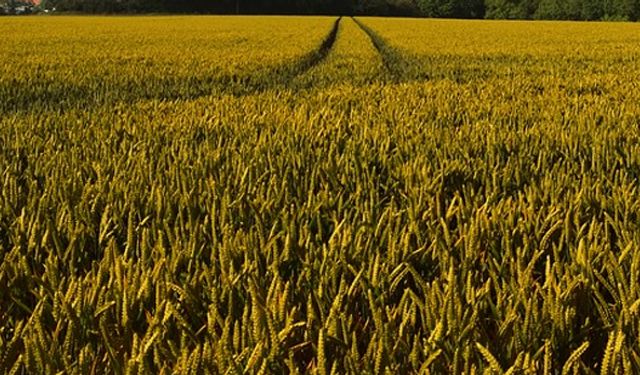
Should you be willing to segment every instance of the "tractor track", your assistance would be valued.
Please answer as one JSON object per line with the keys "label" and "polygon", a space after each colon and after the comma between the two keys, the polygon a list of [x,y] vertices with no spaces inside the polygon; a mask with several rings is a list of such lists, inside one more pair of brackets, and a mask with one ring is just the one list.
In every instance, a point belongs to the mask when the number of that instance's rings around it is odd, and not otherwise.
{"label": "tractor track", "polygon": [[263,77],[257,79],[253,76],[242,77],[238,81],[234,81],[228,86],[232,87],[231,94],[235,96],[244,96],[256,94],[278,88],[288,87],[295,79],[323,62],[332,50],[336,41],[340,26],[342,15],[335,20],[330,31],[322,41],[319,47],[308,53],[298,60],[282,66],[274,68]]}
{"label": "tractor track", "polygon": [[302,59],[297,65],[296,71],[291,78],[303,74],[310,69],[319,64],[325,59],[333,48],[336,40],[342,18],[343,17],[338,17],[329,33],[323,41],[318,49],[312,52]]}
{"label": "tractor track", "polygon": [[408,79],[412,64],[403,54],[396,49],[392,47],[378,34],[372,29],[361,22],[356,17],[350,17],[358,26],[370,39],[373,45],[380,55],[382,59],[384,66],[391,76],[392,80],[396,82],[405,81]]}
{"label": "tractor track", "polygon": [[[324,61],[334,47],[340,27],[342,17],[338,17],[334,22],[332,28],[322,41],[319,46],[300,58],[272,68],[260,76],[246,75],[233,75],[218,77],[199,77],[190,81],[190,87],[188,92],[183,92],[182,83],[171,77],[158,79],[148,83],[149,87],[165,87],[162,93],[148,92],[129,93],[126,85],[111,92],[95,93],[95,88],[75,85],[64,85],[52,91],[48,89],[35,90],[31,85],[22,84],[18,82],[0,83],[0,92],[19,93],[28,96],[28,100],[12,100],[0,101],[0,115],[23,112],[28,112],[36,102],[41,109],[53,109],[57,111],[64,111],[77,106],[89,106],[112,105],[116,103],[130,103],[149,100],[164,100],[168,101],[183,100],[193,100],[212,95],[229,95],[240,97],[258,94],[271,90],[288,87],[295,78],[303,74]],[[6,95],[10,98],[19,97],[16,95]],[[60,97],[67,99],[61,102]]]}

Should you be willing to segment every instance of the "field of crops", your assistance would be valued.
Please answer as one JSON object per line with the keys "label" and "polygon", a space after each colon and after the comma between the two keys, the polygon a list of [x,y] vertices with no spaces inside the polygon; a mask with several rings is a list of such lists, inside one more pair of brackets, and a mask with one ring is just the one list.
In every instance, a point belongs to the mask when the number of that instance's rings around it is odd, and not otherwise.
{"label": "field of crops", "polygon": [[483,373],[501,374],[640,373],[640,63],[640,24],[625,23],[518,22],[305,17],[60,17],[0,19],[0,373],[229,374],[258,373],[366,374]]}

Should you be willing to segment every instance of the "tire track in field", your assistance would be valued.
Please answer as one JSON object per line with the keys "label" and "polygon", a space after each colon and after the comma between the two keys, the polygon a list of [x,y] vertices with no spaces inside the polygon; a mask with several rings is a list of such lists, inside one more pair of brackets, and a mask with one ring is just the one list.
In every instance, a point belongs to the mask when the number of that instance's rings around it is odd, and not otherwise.
{"label": "tire track in field", "polygon": [[306,56],[298,63],[294,73],[290,79],[296,78],[294,76],[300,75],[322,62],[325,59],[332,49],[335,43],[340,26],[340,23],[343,17],[338,17],[329,33],[325,38],[318,49],[312,52]]}
{"label": "tire track in field", "polygon": [[319,47],[304,55],[301,59],[291,62],[287,65],[271,70],[266,77],[262,77],[255,80],[256,77],[248,77],[249,81],[242,83],[240,89],[234,91],[234,96],[243,96],[257,94],[274,89],[289,87],[295,80],[323,62],[334,48],[335,43],[341,26],[342,16],[339,16],[335,21],[330,31],[322,41]]}
{"label": "tire track in field", "polygon": [[[312,50],[298,59],[290,61],[266,71],[264,75],[256,76],[255,75],[223,77],[219,80],[218,85],[226,88],[216,94],[229,94],[239,97],[258,94],[271,90],[287,87],[297,78],[321,63],[325,60],[334,47],[341,24],[342,15],[335,20],[331,29],[322,41],[318,47]],[[213,90],[208,90],[199,95],[195,95],[195,99],[204,96],[211,95]]]}
{"label": "tire track in field", "polygon": [[[299,59],[287,62],[286,64],[275,67],[262,76],[255,76],[251,75],[242,77],[234,77],[227,82],[226,87],[228,88],[227,93],[239,97],[263,93],[270,90],[289,87],[296,78],[303,75],[316,66],[322,63],[333,49],[335,44],[340,27],[342,15],[335,20],[331,29],[322,41],[319,47],[311,51],[304,55]],[[209,93],[199,96],[205,96],[211,93]]]}
{"label": "tire track in field", "polygon": [[411,76],[413,62],[396,49],[391,46],[378,34],[372,29],[354,17],[351,17],[358,26],[370,39],[374,47],[380,54],[385,67],[390,74],[393,80],[397,82],[410,80]]}
{"label": "tire track in field", "polygon": [[0,115],[31,111],[35,106],[40,110],[66,111],[72,108],[101,106],[150,100],[194,100],[206,96],[231,95],[239,97],[258,94],[271,90],[286,87],[298,77],[324,61],[333,48],[336,41],[342,17],[338,17],[334,22],[332,28],[319,45],[297,59],[287,61],[266,71],[261,75],[232,75],[216,77],[207,76],[190,79],[186,91],[183,78],[163,77],[147,82],[146,87],[132,93],[127,86],[131,83],[126,81],[122,87],[116,87],[108,91],[99,91],[91,85],[60,84],[52,89],[47,85],[36,86],[18,82],[0,82],[0,94],[10,100],[0,100]]}
{"label": "tire track in field", "polygon": [[376,82],[384,81],[380,78],[388,75],[380,54],[371,43],[369,38],[352,19],[344,18],[341,24],[335,42],[326,59],[303,74],[296,77],[290,84],[288,88],[298,91],[312,90],[316,91],[335,86],[342,86],[346,85],[354,87],[366,86]]}

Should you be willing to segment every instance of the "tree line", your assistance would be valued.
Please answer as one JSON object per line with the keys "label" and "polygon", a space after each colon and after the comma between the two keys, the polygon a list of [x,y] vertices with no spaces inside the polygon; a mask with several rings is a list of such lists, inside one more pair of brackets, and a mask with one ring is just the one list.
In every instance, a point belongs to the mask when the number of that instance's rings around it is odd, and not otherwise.
{"label": "tree line", "polygon": [[43,9],[56,9],[57,11],[93,13],[164,13],[270,14],[323,14],[413,16],[448,18],[530,19],[604,20],[622,20],[637,21],[640,17],[640,0],[42,0],[39,7]]}

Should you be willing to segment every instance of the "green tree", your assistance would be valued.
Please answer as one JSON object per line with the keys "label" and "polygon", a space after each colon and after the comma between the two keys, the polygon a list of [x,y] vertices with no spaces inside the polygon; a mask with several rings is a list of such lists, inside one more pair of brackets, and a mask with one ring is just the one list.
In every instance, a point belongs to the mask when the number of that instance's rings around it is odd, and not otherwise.
{"label": "green tree", "polygon": [[534,15],[535,19],[544,19],[557,20],[566,18],[564,11],[563,0],[540,0],[538,7]]}
{"label": "green tree", "polygon": [[370,14],[383,15],[387,13],[388,9],[388,2],[385,0],[358,0],[355,4],[355,9],[356,13],[361,14]]}
{"label": "green tree", "polygon": [[464,18],[480,18],[484,17],[484,0],[419,0],[418,5],[423,14],[428,17]]}
{"label": "green tree", "polygon": [[602,19],[603,15],[604,15],[603,4],[602,0],[582,0],[581,5],[581,19],[586,20],[597,20]]}
{"label": "green tree", "polygon": [[582,20],[582,6],[583,0],[565,0],[562,4],[562,19],[573,20]]}
{"label": "green tree", "polygon": [[629,20],[633,21],[637,20],[639,15],[640,9],[640,1],[636,0],[613,0],[609,2],[608,12],[607,14],[612,18],[620,20]]}
{"label": "green tree", "polygon": [[485,17],[493,19],[531,19],[537,7],[536,1],[526,0],[485,0]]}

